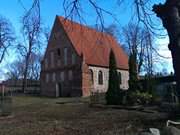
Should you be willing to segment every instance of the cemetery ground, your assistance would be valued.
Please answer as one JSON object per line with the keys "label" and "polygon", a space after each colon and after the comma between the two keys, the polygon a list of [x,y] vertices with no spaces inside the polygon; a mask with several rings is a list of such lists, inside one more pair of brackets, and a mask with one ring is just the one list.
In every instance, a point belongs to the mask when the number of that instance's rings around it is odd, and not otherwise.
{"label": "cemetery ground", "polygon": [[145,130],[151,127],[157,128],[161,128],[160,129],[166,125],[167,117],[165,113],[155,112],[154,113],[148,112],[144,112],[135,110],[119,109],[106,108],[96,107],[90,107],[88,98],[50,98],[42,97],[20,96],[13,96],[13,112],[11,116],[5,117],[0,117],[0,135],[114,135],[118,134],[127,135],[136,135],[136,133],[140,131]]}

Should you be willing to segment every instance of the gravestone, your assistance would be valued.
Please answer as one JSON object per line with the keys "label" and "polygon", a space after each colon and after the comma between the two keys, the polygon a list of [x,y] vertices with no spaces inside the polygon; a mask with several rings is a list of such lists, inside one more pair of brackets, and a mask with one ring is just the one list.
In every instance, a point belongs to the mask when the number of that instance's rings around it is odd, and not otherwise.
{"label": "gravestone", "polygon": [[3,116],[8,116],[12,114],[12,98],[9,96],[3,96],[5,97],[1,97],[0,100],[0,115]]}
{"label": "gravestone", "polygon": [[172,126],[167,126],[169,127],[166,127],[162,130],[161,135],[180,135],[180,129],[177,128]]}

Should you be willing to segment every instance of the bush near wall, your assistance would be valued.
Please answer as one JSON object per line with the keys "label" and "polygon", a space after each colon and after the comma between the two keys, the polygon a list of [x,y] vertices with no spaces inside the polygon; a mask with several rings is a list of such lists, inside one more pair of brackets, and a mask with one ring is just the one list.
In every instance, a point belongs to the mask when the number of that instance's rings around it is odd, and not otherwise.
{"label": "bush near wall", "polygon": [[145,105],[152,104],[155,98],[153,95],[148,92],[142,92],[137,90],[137,91],[129,93],[128,94],[128,99],[127,103],[130,104],[138,104]]}

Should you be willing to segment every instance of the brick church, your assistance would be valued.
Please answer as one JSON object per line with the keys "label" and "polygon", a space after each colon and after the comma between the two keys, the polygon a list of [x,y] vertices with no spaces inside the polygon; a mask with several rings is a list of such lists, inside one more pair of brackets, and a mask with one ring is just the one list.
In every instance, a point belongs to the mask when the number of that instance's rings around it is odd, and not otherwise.
{"label": "brick church", "polygon": [[41,75],[40,79],[41,83],[41,94],[45,96],[59,97],[72,96],[89,96],[91,92],[106,92],[108,88],[108,73],[109,58],[110,50],[112,49],[115,55],[118,71],[120,78],[120,88],[124,89],[128,89],[128,81],[129,77],[128,68],[128,57],[123,51],[123,50],[117,42],[113,37],[105,33],[99,32],[94,29],[88,27],[71,21],[57,15],[51,32],[50,37],[44,57],[41,64]]}

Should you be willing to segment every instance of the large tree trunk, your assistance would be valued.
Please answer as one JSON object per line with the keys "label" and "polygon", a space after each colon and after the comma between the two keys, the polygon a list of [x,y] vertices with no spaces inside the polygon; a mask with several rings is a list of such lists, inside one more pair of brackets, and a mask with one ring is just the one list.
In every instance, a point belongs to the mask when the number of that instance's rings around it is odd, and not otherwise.
{"label": "large tree trunk", "polygon": [[171,49],[171,52],[173,61],[173,65],[175,73],[176,80],[177,86],[177,93],[179,101],[180,103],[180,48],[178,47],[179,48],[175,48]]}
{"label": "large tree trunk", "polygon": [[23,75],[22,91],[25,93],[26,92],[27,82],[27,76],[29,68],[29,62],[32,51],[32,41],[33,41],[30,37],[29,42],[29,50],[28,48],[29,52],[28,50],[25,60],[25,67]]}
{"label": "large tree trunk", "polygon": [[28,60],[26,58],[25,70],[24,68],[23,79],[22,86],[22,90],[25,94],[26,90],[27,82],[27,77],[28,67],[29,63],[28,65]]}
{"label": "large tree trunk", "polygon": [[175,74],[177,86],[177,95],[180,102],[180,0],[165,0],[167,1],[163,4],[155,5],[153,6],[153,10],[162,21],[163,25],[166,29],[167,30],[170,42],[169,43],[169,48],[171,52],[173,61],[173,66]]}

